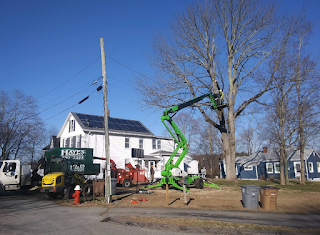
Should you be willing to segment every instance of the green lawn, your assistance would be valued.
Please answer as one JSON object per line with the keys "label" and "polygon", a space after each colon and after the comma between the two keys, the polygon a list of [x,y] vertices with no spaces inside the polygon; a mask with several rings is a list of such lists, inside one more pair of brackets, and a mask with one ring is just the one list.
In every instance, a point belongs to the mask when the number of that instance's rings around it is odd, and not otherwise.
{"label": "green lawn", "polygon": [[207,179],[212,182],[216,184],[221,187],[225,186],[228,187],[234,187],[235,190],[240,189],[242,184],[243,185],[248,185],[269,186],[273,186],[282,189],[291,190],[295,190],[313,192],[320,192],[320,182],[306,182],[306,184],[305,185],[301,185],[298,180],[290,180],[289,185],[280,185],[280,182],[275,181],[263,180],[242,180],[228,181],[224,179]]}

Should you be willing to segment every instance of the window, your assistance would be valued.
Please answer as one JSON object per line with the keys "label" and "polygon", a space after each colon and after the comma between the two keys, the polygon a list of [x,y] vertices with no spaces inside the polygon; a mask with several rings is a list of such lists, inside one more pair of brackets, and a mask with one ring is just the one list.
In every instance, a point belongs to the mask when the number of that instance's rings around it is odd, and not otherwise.
{"label": "window", "polygon": [[76,136],[72,136],[74,137],[71,137],[71,148],[75,148],[76,146]]}
{"label": "window", "polygon": [[70,120],[69,123],[69,132],[71,132],[75,131],[75,120]]}
{"label": "window", "polygon": [[235,169],[236,171],[236,175],[238,175],[238,169],[236,165]]}
{"label": "window", "polygon": [[152,149],[156,149],[156,139],[152,139]]}
{"label": "window", "polygon": [[253,170],[253,166],[247,165],[249,166],[245,166],[244,169],[244,170],[249,171],[249,170]]}
{"label": "window", "polygon": [[311,173],[313,173],[314,172],[313,167],[313,163],[311,162],[308,163],[309,171]]}
{"label": "window", "polygon": [[77,148],[81,148],[81,135],[79,135],[77,139]]}
{"label": "window", "polygon": [[280,173],[280,164],[281,163],[277,162],[275,163],[274,164],[274,170],[275,168],[274,172],[276,173]]}
{"label": "window", "polygon": [[273,164],[271,163],[266,163],[266,170],[268,174],[273,173]]}
{"label": "window", "polygon": [[158,140],[157,143],[157,148],[160,149],[161,149],[161,140]]}
{"label": "window", "polygon": [[125,148],[129,148],[129,138],[125,138]]}
{"label": "window", "polygon": [[139,139],[139,149],[143,149],[143,139]]}
{"label": "window", "polygon": [[[317,170],[319,174],[320,172],[320,162],[317,162]],[[0,166],[1,168],[1,164]]]}
{"label": "window", "polygon": [[13,175],[16,169],[16,163],[13,162],[9,163],[5,162],[5,165],[3,169],[3,172],[12,172]]}

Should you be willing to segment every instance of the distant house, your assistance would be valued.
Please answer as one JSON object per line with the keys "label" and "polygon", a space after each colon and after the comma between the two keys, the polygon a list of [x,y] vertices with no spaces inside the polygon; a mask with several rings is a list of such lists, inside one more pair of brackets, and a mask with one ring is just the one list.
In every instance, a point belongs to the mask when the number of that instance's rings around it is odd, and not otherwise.
{"label": "distant house", "polygon": [[[160,137],[155,135],[139,121],[109,117],[108,118],[109,137],[110,153],[110,157],[116,164],[118,168],[125,169],[125,164],[130,162],[133,166],[137,165],[146,170],[146,176],[149,177],[149,170],[151,165],[155,166],[155,175],[162,170],[163,161],[165,164],[164,152],[170,153],[169,157],[174,149],[175,143],[173,138]],[[67,117],[57,137],[60,139],[60,147],[81,148],[93,148],[94,163],[100,163],[101,167],[101,174],[96,178],[102,178],[105,165],[105,160],[100,160],[106,156],[105,149],[104,116],[93,115],[70,112]],[[179,166],[182,170],[189,157],[187,155],[184,160]]]}
{"label": "distant house", "polygon": [[[238,179],[250,179],[252,180],[263,179],[280,178],[280,158],[279,151],[274,149],[268,150],[268,148],[264,146],[263,151],[259,151],[249,156],[240,157],[236,157],[235,162],[236,174]],[[318,154],[314,150],[306,149],[304,158],[305,162],[305,167],[306,179],[309,180],[320,181],[320,159]],[[288,168],[289,178],[300,178],[300,150],[287,149],[287,154]],[[225,178],[226,174],[226,170],[225,160],[223,160],[220,165],[220,177]]]}
{"label": "distant house", "polygon": [[[312,181],[320,181],[320,159],[319,155],[315,150],[311,149],[305,149],[304,153],[305,171],[305,176],[307,180]],[[289,178],[300,178],[300,170],[301,166],[300,157],[300,150],[296,150],[289,156],[288,160],[289,174]]]}

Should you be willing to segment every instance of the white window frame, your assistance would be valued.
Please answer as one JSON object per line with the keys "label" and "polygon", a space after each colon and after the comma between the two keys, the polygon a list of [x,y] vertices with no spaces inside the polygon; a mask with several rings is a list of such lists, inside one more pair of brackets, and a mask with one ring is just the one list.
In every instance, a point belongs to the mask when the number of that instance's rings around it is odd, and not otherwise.
{"label": "white window frame", "polygon": [[252,171],[253,170],[253,166],[251,165],[246,165],[248,166],[244,166],[244,170],[247,171]]}
{"label": "white window frame", "polygon": [[308,162],[308,165],[309,173],[314,173],[313,162]]}
{"label": "white window frame", "polygon": [[139,139],[139,149],[143,149],[143,139]]}
{"label": "white window frame", "polygon": [[[270,163],[266,163],[266,170],[267,174],[272,174],[273,172],[273,164],[269,162]],[[272,165],[271,166],[272,171],[270,172],[269,173],[268,168],[269,170],[268,165]]]}
{"label": "white window frame", "polygon": [[130,141],[129,137],[125,137],[125,148],[130,148]]}
{"label": "white window frame", "polygon": [[236,166],[235,165],[236,175],[238,175],[238,167]]}
{"label": "white window frame", "polygon": [[319,174],[320,172],[320,162],[317,162],[317,170]]}
{"label": "white window frame", "polygon": [[161,140],[157,140],[157,149],[161,149]]}
{"label": "white window frame", "polygon": [[152,149],[156,149],[157,147],[157,143],[156,139],[152,139]]}
{"label": "white window frame", "polygon": [[[280,171],[281,165],[280,167],[280,162],[275,162],[274,165],[274,173],[280,173]],[[279,172],[277,169],[277,165],[279,165]]]}

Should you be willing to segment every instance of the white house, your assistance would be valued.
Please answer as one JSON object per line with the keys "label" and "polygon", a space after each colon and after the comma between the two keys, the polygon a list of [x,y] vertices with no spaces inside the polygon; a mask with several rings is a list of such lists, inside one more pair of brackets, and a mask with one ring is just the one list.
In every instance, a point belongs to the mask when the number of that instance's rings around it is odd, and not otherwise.
{"label": "white house", "polygon": [[[137,165],[146,170],[146,176],[149,177],[149,170],[151,165],[155,166],[155,176],[159,175],[166,161],[173,151],[175,143],[173,138],[160,137],[155,135],[139,121],[108,117],[109,138],[110,152],[110,158],[116,163],[117,167],[125,169],[125,164],[130,162],[133,166]],[[103,178],[103,173],[105,165],[105,161],[100,159],[105,157],[105,144],[104,121],[104,117],[100,116],[70,112],[67,117],[57,137],[60,139],[60,147],[81,148],[93,148],[94,163],[100,163],[101,167],[101,171],[97,178]],[[198,174],[198,161],[194,160],[190,156],[186,155],[179,167],[189,173]],[[174,161],[177,159],[175,156]]]}

